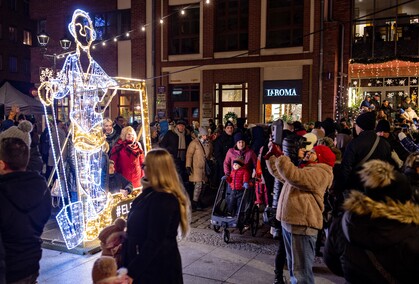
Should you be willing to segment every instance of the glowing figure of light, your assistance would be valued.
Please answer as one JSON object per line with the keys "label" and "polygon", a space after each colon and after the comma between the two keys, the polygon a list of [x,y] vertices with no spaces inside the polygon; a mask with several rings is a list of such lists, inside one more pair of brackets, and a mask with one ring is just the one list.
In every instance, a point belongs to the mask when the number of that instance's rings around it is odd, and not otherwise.
{"label": "glowing figure of light", "polygon": [[[104,154],[102,147],[106,140],[102,130],[103,114],[117,91],[117,82],[107,75],[95,60],[90,55],[90,46],[97,37],[91,20],[88,14],[81,10],[76,10],[68,27],[77,45],[75,54],[68,55],[62,68],[55,78],[44,79],[39,88],[40,98],[45,107],[50,105],[54,110],[54,100],[59,100],[66,97],[70,97],[70,115],[72,140],[75,151],[76,179],[79,195],[79,201],[73,202],[69,199],[68,204],[64,204],[63,208],[57,216],[57,221],[66,242],[67,248],[73,248],[82,242],[84,235],[84,222],[98,217],[99,213],[105,209],[108,197],[105,191],[101,186],[102,166],[101,161]],[[67,182],[60,183],[67,178],[63,165],[61,171],[57,170],[61,191],[64,197],[69,197]],[[58,145],[61,153],[55,153],[53,146],[53,153],[57,168],[60,167],[59,160],[63,161],[61,150],[62,145]],[[87,67],[82,65],[82,62],[87,64]]]}

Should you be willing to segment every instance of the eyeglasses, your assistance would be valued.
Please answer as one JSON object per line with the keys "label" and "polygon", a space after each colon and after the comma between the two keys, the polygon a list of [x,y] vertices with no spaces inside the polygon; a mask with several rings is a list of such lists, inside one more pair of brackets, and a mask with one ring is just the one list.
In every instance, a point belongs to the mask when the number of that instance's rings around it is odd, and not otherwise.
{"label": "eyeglasses", "polygon": [[147,166],[146,165],[144,162],[141,166],[141,169],[145,170],[143,169]]}

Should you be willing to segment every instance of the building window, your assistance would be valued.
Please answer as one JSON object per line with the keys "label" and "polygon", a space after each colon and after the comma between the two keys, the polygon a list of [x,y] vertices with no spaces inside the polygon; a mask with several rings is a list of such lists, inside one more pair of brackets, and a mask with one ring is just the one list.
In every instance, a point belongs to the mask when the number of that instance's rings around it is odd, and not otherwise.
{"label": "building window", "polygon": [[[173,55],[182,54],[188,54],[199,53],[199,42],[200,20],[200,11],[199,6],[188,7],[187,9],[183,10],[184,6],[170,6],[170,15],[171,13],[169,28],[169,54]],[[184,10],[184,14],[180,13]]]}
{"label": "building window", "polygon": [[30,31],[28,31],[24,30],[23,33],[23,44],[26,45],[32,46],[32,35]]}
{"label": "building window", "polygon": [[244,50],[248,49],[248,29],[249,7],[248,0],[216,0],[215,23],[215,51],[225,51]]}
{"label": "building window", "polygon": [[15,27],[9,27],[9,37],[10,41],[15,42],[17,42],[17,28]]}
{"label": "building window", "polygon": [[9,9],[12,11],[17,11],[17,0],[9,0]]}
{"label": "building window", "polygon": [[139,93],[134,91],[122,91],[119,96],[119,115],[123,116],[127,120],[129,124],[131,124],[135,121],[141,123],[142,119],[141,112],[141,105]]}
{"label": "building window", "polygon": [[37,32],[38,34],[43,33],[46,31],[46,20],[44,19],[40,20],[39,20],[37,24]]}
{"label": "building window", "polygon": [[266,48],[277,48],[286,47],[303,46],[303,30],[304,8],[304,0],[268,0],[267,5],[266,39]]}
{"label": "building window", "polygon": [[131,31],[131,14],[129,9],[124,10],[119,10],[114,12],[95,14],[91,16],[96,33],[96,40],[100,41],[109,39],[113,37],[123,35],[117,40],[128,39],[125,35],[125,33]]}
{"label": "building window", "polygon": [[173,103],[172,108],[172,116],[175,120],[182,119],[186,120],[190,123],[194,120],[199,120],[199,108],[200,88],[200,84],[187,84],[185,85],[170,85],[170,99]]}
{"label": "building window", "polygon": [[353,42],[352,47],[352,57],[356,58],[406,56],[418,56],[419,45],[418,41],[419,37],[419,9],[416,1],[409,1],[400,6],[400,1],[379,1],[368,0],[361,2],[355,0],[353,4],[352,35]]}
{"label": "building window", "polygon": [[229,112],[234,112],[237,116],[242,118],[247,117],[248,105],[248,83],[240,83],[236,84],[215,84],[215,116],[217,124],[224,124],[223,117]]}
{"label": "building window", "polygon": [[29,0],[24,0],[23,3],[23,7],[24,15],[28,16],[30,15],[29,12]]}
{"label": "building window", "polygon": [[18,71],[17,65],[18,67],[17,61],[17,57],[12,56],[10,57],[9,58],[9,72],[13,73],[17,73]]}

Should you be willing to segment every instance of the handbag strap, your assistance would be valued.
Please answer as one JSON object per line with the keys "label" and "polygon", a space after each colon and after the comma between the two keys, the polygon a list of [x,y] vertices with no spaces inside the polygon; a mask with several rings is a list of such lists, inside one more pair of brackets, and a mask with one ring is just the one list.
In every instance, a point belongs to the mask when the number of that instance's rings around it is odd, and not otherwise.
{"label": "handbag strap", "polygon": [[371,156],[375,150],[378,145],[379,141],[379,139],[380,139],[378,135],[377,135],[374,143],[368,154],[357,164],[357,167],[361,165],[367,161]]}
{"label": "handbag strap", "polygon": [[[381,264],[377,259],[372,251],[365,249],[364,250],[371,262],[380,274],[391,284],[399,284],[399,281],[394,278]],[[341,228],[346,240],[350,243],[351,243],[347,226],[347,214],[349,213],[345,213],[342,217],[341,222]]]}
{"label": "handbag strap", "polygon": [[394,278],[381,264],[377,259],[372,251],[366,249],[364,250],[370,260],[374,266],[387,281],[391,284],[397,284],[400,282]]}
{"label": "handbag strap", "polygon": [[206,160],[207,159],[206,156],[205,150],[202,143],[200,143],[202,142],[198,140],[198,142],[200,145],[203,151],[204,155],[204,159]]}

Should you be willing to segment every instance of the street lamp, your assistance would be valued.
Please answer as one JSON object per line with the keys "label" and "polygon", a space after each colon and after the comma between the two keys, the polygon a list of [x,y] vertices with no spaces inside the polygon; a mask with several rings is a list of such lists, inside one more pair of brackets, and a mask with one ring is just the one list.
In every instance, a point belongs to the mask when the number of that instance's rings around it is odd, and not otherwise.
{"label": "street lamp", "polygon": [[[47,35],[44,31],[37,35],[37,39],[38,43],[42,49],[43,56],[49,58],[53,58],[53,72],[56,73],[56,64],[57,58],[60,58],[60,55],[55,54],[57,53],[51,54],[46,54],[47,46],[49,42],[50,38],[48,34]],[[61,48],[66,51],[67,50],[71,47],[71,40],[70,40],[65,36],[59,40]]]}

